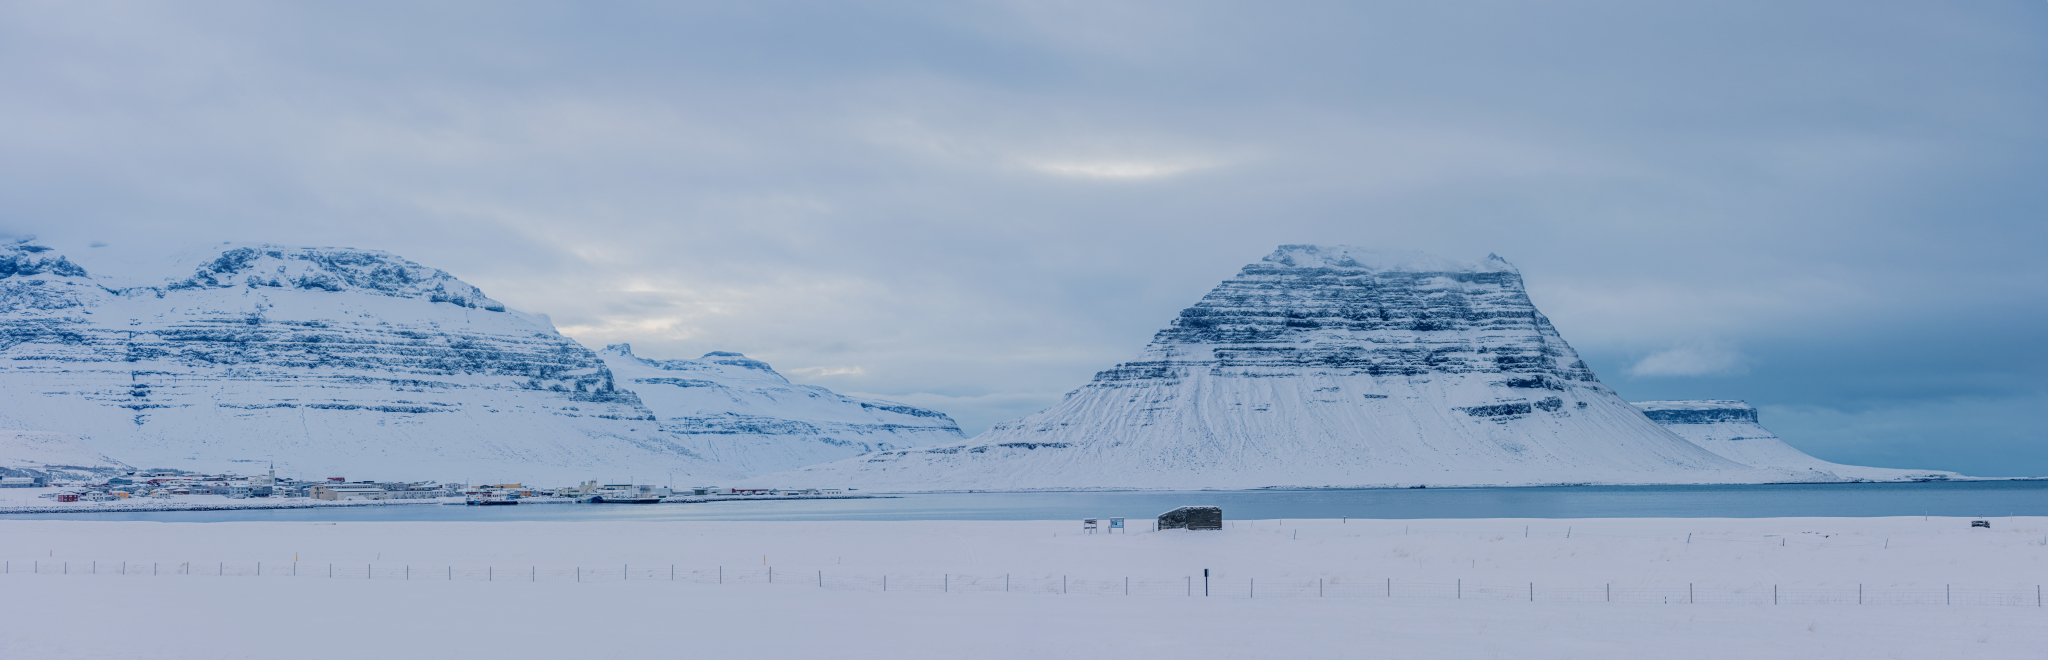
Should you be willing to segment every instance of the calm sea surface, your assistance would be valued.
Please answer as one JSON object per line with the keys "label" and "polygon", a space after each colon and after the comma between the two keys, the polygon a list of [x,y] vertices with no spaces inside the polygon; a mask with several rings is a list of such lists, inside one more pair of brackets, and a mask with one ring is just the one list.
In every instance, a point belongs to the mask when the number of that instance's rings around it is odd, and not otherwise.
{"label": "calm sea surface", "polygon": [[1217,505],[1232,519],[1319,518],[1436,518],[1859,517],[1916,515],[1979,516],[2048,515],[2048,480],[1938,483],[1708,486],[1626,486],[1258,491],[999,493],[925,494],[872,499],[756,501],[638,505],[553,504],[492,507],[429,505],[269,510],[0,515],[0,519],[63,520],[135,520],[177,522],[276,521],[661,521],[684,520],[1049,520],[1119,516],[1141,521],[1180,505]]}

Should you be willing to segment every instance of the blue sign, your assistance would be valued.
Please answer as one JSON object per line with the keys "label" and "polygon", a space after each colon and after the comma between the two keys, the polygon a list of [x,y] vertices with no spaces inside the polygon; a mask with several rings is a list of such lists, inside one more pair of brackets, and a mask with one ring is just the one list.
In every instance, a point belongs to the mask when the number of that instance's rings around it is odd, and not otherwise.
{"label": "blue sign", "polygon": [[1109,526],[1112,529],[1117,529],[1124,528],[1124,518],[1111,518]]}

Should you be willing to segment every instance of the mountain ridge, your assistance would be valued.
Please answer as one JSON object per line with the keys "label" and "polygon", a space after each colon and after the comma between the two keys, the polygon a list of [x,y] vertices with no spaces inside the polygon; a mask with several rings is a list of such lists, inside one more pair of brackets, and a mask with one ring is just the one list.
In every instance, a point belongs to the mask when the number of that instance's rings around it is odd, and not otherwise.
{"label": "mountain ridge", "polygon": [[750,475],[791,469],[871,452],[921,446],[962,439],[957,424],[943,413],[898,403],[847,396],[825,388],[791,383],[767,363],[735,352],[713,351],[693,360],[656,360],[635,356],[629,344],[612,344],[597,352],[616,376],[620,387],[635,392],[658,419],[667,437],[703,456]]}

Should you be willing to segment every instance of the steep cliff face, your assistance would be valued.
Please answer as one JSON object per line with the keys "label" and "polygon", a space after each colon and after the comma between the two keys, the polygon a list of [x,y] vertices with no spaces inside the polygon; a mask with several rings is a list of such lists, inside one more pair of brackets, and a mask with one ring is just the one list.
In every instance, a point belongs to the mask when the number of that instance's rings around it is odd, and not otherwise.
{"label": "steep cliff face", "polygon": [[1109,368],[1046,411],[1005,423],[968,442],[884,452],[762,479],[908,490],[1056,488],[1215,488],[1582,483],[1700,483],[1773,481],[1806,477],[1738,464],[1675,436],[1604,387],[1527,297],[1519,272],[1497,256],[1473,264],[1415,253],[1382,252],[1350,247],[1285,246],[1221,284],[1158,333],[1139,359]]}
{"label": "steep cliff face", "polygon": [[761,474],[843,459],[864,453],[921,446],[959,440],[963,437],[952,419],[942,413],[890,402],[847,397],[820,387],[792,384],[766,363],[732,352],[713,352],[694,360],[651,360],[635,356],[628,344],[617,344],[600,351],[619,388],[631,391],[654,413],[666,438],[703,456],[747,474]]}
{"label": "steep cliff face", "polygon": [[1811,474],[1820,480],[1867,481],[1907,481],[1961,478],[1957,473],[1928,470],[1910,470],[1843,465],[1821,460],[1792,447],[1759,424],[1758,410],[1744,402],[1732,400],[1691,400],[1687,401],[1648,401],[1633,403],[1650,418],[1681,437],[1732,461],[1754,467]]}
{"label": "steep cliff face", "polygon": [[0,255],[0,427],[77,435],[102,452],[134,466],[208,470],[242,468],[275,460],[280,470],[311,476],[365,475],[379,478],[561,480],[663,472],[721,478],[735,474],[670,440],[632,392],[619,389],[599,356],[557,333],[545,319],[513,311],[446,273],[380,251],[231,245],[184,272],[170,273],[155,284],[94,279],[86,267],[25,241]]}

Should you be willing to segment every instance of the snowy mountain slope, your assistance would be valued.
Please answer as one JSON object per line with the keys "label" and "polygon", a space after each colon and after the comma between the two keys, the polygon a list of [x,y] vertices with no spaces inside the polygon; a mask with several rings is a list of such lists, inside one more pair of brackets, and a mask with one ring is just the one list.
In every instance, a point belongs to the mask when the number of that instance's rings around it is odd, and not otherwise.
{"label": "snowy mountain slope", "polygon": [[668,440],[633,393],[614,388],[611,375],[595,354],[560,334],[543,318],[512,311],[450,275],[386,253],[342,248],[226,247],[194,266],[151,283],[94,278],[89,267],[27,241],[0,247],[0,382],[0,427],[72,434],[130,465],[202,470],[234,469],[274,460],[286,474],[407,479],[574,480],[666,472],[720,479],[735,474]]}
{"label": "snowy mountain slope", "polygon": [[773,472],[842,459],[870,452],[922,446],[963,439],[957,425],[942,413],[890,402],[846,397],[821,387],[792,384],[765,363],[737,353],[713,352],[695,360],[652,360],[635,356],[628,344],[614,344],[598,352],[614,375],[615,387],[633,392],[655,414],[667,439],[698,454],[748,474]]}
{"label": "snowy mountain slope", "polygon": [[1757,410],[1745,402],[1732,400],[1693,400],[1689,401],[1646,401],[1633,404],[1650,418],[1681,437],[1732,461],[1755,467],[1810,472],[1826,480],[1900,481],[1961,478],[1957,473],[1927,470],[1911,470],[1854,466],[1831,463],[1811,456],[1785,443],[1759,424]]}
{"label": "snowy mountain slope", "polygon": [[1472,264],[1416,253],[1286,245],[1222,283],[1158,333],[1139,359],[1113,366],[1044,412],[1004,423],[969,441],[921,449],[888,451],[761,478],[753,483],[817,483],[892,490],[1080,488],[1220,488],[1581,483],[1715,483],[1829,479],[1803,470],[1755,468],[1726,459],[1670,433],[1604,387],[1528,298],[1519,272],[1497,256]]}
{"label": "snowy mountain slope", "polygon": [[132,468],[98,453],[78,438],[64,434],[13,430],[0,430],[0,476],[43,476],[63,479],[101,476]]}

